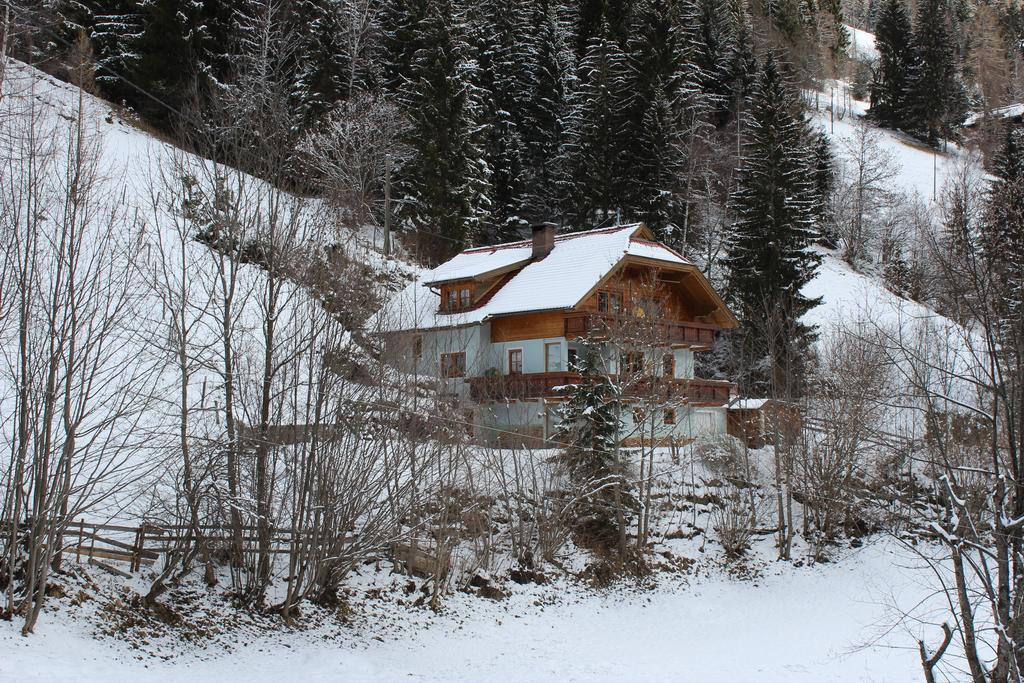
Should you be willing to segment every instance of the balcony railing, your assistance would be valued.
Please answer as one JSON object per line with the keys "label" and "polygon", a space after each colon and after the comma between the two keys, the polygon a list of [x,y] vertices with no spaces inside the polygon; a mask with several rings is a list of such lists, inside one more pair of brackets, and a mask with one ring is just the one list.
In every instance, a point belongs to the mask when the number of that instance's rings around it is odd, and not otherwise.
{"label": "balcony railing", "polygon": [[564,327],[565,337],[570,338],[593,334],[599,337],[613,334],[620,330],[624,333],[647,337],[651,342],[660,342],[669,345],[687,345],[697,350],[709,350],[715,340],[716,327],[698,323],[673,321],[661,319],[651,320],[618,314],[582,312],[570,314],[565,317]]}
{"label": "balcony railing", "polygon": [[[488,376],[468,378],[472,398],[477,401],[524,400],[564,396],[566,392],[561,388],[581,382],[581,377],[578,373],[564,372],[554,372]],[[666,398],[674,398],[701,405],[725,405],[729,400],[732,384],[725,381],[698,379],[670,379],[651,377],[624,382],[624,392],[627,397],[649,396],[656,391]]]}

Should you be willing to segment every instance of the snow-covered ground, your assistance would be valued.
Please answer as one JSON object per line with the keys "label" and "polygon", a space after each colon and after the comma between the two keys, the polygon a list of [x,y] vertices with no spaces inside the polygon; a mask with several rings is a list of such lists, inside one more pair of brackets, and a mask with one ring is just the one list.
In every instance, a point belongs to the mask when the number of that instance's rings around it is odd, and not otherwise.
{"label": "snow-covered ground", "polygon": [[37,681],[268,681],[300,680],[457,682],[462,681],[681,681],[715,682],[906,681],[920,677],[914,636],[897,623],[895,608],[909,608],[930,595],[914,554],[892,541],[877,541],[862,548],[847,550],[839,562],[806,567],[769,562],[760,578],[739,581],[715,570],[707,575],[666,581],[659,588],[600,593],[563,584],[517,587],[508,601],[498,602],[459,593],[446,600],[448,610],[439,616],[417,607],[384,626],[357,627],[330,638],[297,630],[254,639],[228,654],[182,655],[169,660],[142,658],[122,643],[109,640],[96,641],[58,613],[46,612],[37,635],[22,639],[8,623],[0,622],[0,680]]}
{"label": "snow-covered ground", "polygon": [[878,59],[879,55],[876,46],[875,35],[866,31],[854,27],[849,25],[844,25],[849,37],[849,41],[848,52],[852,57],[872,62]]}

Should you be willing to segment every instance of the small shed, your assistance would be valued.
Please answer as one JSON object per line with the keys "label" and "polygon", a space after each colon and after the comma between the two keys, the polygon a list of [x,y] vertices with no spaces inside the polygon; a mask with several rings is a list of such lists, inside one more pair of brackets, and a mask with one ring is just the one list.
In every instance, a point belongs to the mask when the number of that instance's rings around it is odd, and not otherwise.
{"label": "small shed", "polygon": [[775,445],[779,439],[795,439],[802,425],[802,418],[799,405],[781,400],[765,398],[741,398],[732,399],[728,406],[728,433],[742,440],[751,448],[760,448],[766,445]]}

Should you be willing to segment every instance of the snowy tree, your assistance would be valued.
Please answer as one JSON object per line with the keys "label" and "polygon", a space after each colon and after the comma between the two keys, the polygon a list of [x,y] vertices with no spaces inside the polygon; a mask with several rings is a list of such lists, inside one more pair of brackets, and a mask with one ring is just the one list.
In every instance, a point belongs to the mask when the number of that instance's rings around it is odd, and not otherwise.
{"label": "snowy tree", "polygon": [[560,410],[560,421],[553,438],[565,446],[560,458],[568,474],[574,498],[575,526],[576,531],[583,543],[604,549],[621,548],[626,526],[635,513],[637,503],[626,475],[627,471],[620,454],[620,443],[624,427],[621,417],[623,406],[616,387],[607,376],[599,342],[589,339],[583,339],[574,370],[580,374],[579,382],[565,388],[566,398]]}
{"label": "snowy tree", "polygon": [[775,56],[768,53],[743,127],[748,133],[744,146],[737,188],[731,200],[735,217],[727,245],[728,294],[742,321],[743,346],[741,357],[746,375],[742,379],[748,391],[772,391],[781,396],[793,396],[800,391],[800,365],[814,334],[812,330],[799,319],[818,303],[800,292],[812,278],[820,258],[810,248],[817,236],[815,220],[816,193],[812,155],[808,148],[806,126],[798,109],[798,102],[783,80]]}
{"label": "snowy tree", "polygon": [[876,44],[879,55],[879,61],[870,87],[871,116],[883,125],[896,128],[904,125],[908,117],[909,76],[915,60],[910,20],[903,0],[887,0],[883,6],[876,25]]}
{"label": "snowy tree", "polygon": [[420,47],[414,55],[410,75],[401,92],[401,103],[409,125],[404,139],[411,151],[409,160],[401,170],[399,188],[405,197],[401,214],[417,235],[419,251],[425,259],[437,261],[461,250],[478,237],[489,216],[487,203],[489,171],[484,161],[479,121],[481,114],[480,94],[475,86],[477,65],[473,59],[466,35],[466,25],[450,0],[432,0],[426,18],[417,26],[415,40]]}
{"label": "snowy tree", "polygon": [[691,55],[694,80],[711,107],[713,120],[717,126],[724,124],[733,108],[734,59],[738,48],[736,41],[737,27],[728,0],[695,0],[692,20],[691,39],[692,44]]}
{"label": "snowy tree", "polygon": [[535,25],[531,55],[533,94],[525,104],[523,113],[524,171],[527,177],[525,182],[524,213],[532,223],[538,220],[559,220],[563,219],[571,184],[571,164],[568,128],[576,86],[576,59],[571,47],[565,19],[557,7],[552,3],[549,7],[537,6],[532,17]]}
{"label": "snowy tree", "polygon": [[485,161],[491,171],[490,196],[490,216],[481,238],[491,243],[518,239],[530,222],[522,217],[525,189],[525,109],[535,90],[531,65],[532,47],[527,3],[510,3],[503,0],[487,0],[474,6],[472,25],[478,64],[477,76],[483,105],[481,123],[485,128],[483,149]]}
{"label": "snowy tree", "polygon": [[906,128],[933,146],[943,137],[948,138],[956,136],[967,110],[967,97],[961,78],[956,44],[950,29],[946,2],[942,0],[924,0],[918,4],[913,41],[915,52],[915,61],[910,75],[908,103],[909,119]]}
{"label": "snowy tree", "polygon": [[999,287],[1007,308],[1019,316],[1024,298],[1024,138],[1020,131],[1009,129],[993,166],[994,178],[988,190],[985,208],[981,244],[984,256]]}
{"label": "snowy tree", "polygon": [[631,110],[633,103],[631,65],[626,54],[616,42],[606,32],[592,40],[578,70],[580,84],[577,104],[573,113],[572,128],[575,183],[573,221],[580,228],[609,219],[629,208],[631,170],[628,166],[631,142],[628,137]]}

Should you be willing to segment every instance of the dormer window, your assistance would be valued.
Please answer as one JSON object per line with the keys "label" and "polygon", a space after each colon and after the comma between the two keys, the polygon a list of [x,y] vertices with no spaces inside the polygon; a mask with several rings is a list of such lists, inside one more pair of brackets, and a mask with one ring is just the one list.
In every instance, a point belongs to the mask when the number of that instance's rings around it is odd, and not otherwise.
{"label": "dormer window", "polygon": [[472,304],[472,296],[471,289],[467,287],[454,286],[445,290],[442,310],[449,312],[455,312],[469,309]]}

